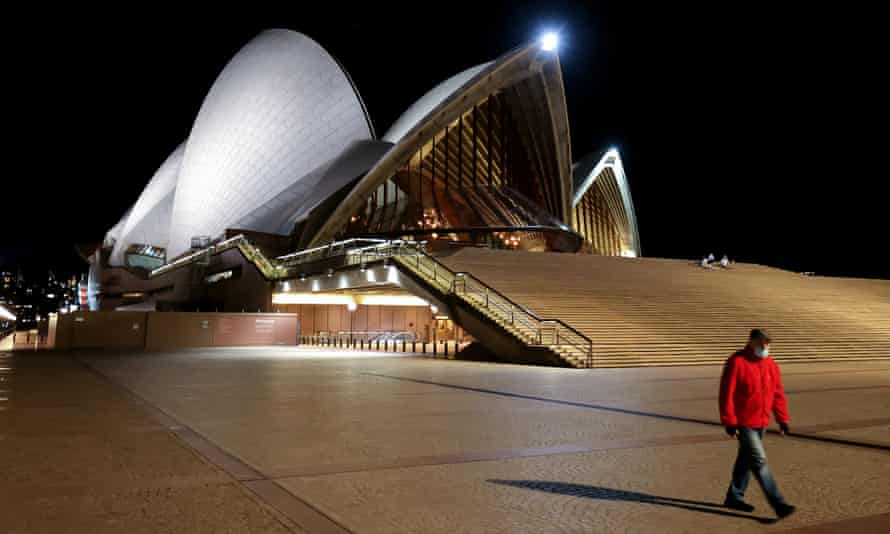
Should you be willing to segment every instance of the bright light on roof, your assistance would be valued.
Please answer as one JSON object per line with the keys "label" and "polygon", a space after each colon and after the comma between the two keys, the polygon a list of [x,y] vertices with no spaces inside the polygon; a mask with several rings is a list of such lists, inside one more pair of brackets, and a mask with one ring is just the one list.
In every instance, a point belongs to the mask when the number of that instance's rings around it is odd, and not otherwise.
{"label": "bright light on roof", "polygon": [[312,293],[299,292],[297,293],[273,293],[272,300],[273,304],[337,304],[348,305],[355,302],[352,297],[346,294]]}
{"label": "bright light on roof", "polygon": [[375,295],[361,295],[357,297],[358,302],[365,305],[392,306],[425,306],[429,303],[418,297],[411,295]]}
{"label": "bright light on roof", "polygon": [[413,295],[391,294],[374,294],[364,295],[358,294],[354,295],[342,293],[320,293],[293,292],[289,293],[273,293],[272,304],[325,304],[346,305],[351,312],[356,309],[358,304],[367,305],[390,306],[428,306],[427,301]]}
{"label": "bright light on roof", "polygon": [[542,50],[547,51],[553,51],[557,49],[559,40],[557,32],[547,32],[542,35],[540,39]]}

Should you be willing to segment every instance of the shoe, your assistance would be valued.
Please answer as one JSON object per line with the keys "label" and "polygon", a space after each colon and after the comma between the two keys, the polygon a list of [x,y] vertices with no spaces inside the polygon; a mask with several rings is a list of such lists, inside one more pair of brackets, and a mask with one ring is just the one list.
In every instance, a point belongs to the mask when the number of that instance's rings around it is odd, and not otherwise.
{"label": "shoe", "polygon": [[776,514],[779,519],[783,519],[791,515],[796,511],[796,507],[792,505],[786,504],[782,504],[777,506],[775,510]]}
{"label": "shoe", "polygon": [[743,501],[727,497],[724,502],[724,506],[731,509],[736,510],[747,512],[752,512],[755,508],[754,506],[747,503]]}

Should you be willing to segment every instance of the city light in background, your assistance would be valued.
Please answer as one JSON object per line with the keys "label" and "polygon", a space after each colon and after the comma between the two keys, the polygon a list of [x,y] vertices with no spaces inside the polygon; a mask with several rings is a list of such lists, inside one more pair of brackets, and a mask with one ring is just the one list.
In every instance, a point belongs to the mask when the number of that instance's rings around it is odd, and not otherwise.
{"label": "city light in background", "polygon": [[9,312],[4,306],[0,305],[0,319],[8,320],[10,321],[14,321],[16,320],[16,316]]}

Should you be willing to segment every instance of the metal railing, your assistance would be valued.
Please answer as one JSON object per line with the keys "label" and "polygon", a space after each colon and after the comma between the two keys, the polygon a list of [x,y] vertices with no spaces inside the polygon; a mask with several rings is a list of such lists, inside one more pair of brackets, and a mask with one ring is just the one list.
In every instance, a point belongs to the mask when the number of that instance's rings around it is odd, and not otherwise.
{"label": "metal railing", "polygon": [[353,238],[310,249],[308,249],[277,257],[276,260],[286,267],[291,267],[297,265],[337,256],[343,255],[353,250],[376,246],[387,242],[386,240],[380,239],[367,239]]}
{"label": "metal railing", "polygon": [[149,277],[155,277],[188,264],[198,261],[202,256],[207,257],[237,247],[248,260],[255,264],[265,277],[271,280],[281,277],[283,267],[272,263],[267,257],[242,234],[240,234],[211,245],[206,248],[188,254],[150,271]]}
{"label": "metal railing", "polygon": [[204,249],[199,250],[180,257],[171,262],[150,271],[149,277],[155,277],[182,266],[195,262],[203,255],[212,255],[236,247],[239,243],[247,241],[243,234],[232,237],[214,244]]}
{"label": "metal railing", "polygon": [[560,320],[542,318],[467,272],[455,272],[425,252],[426,242],[367,239],[350,239],[278,257],[270,260],[241,234],[178,259],[151,272],[152,277],[197,260],[203,254],[211,255],[236,247],[270,280],[281,280],[294,277],[302,265],[336,257],[343,257],[345,266],[366,265],[371,262],[392,260],[416,274],[442,293],[455,295],[475,307],[512,332],[526,345],[547,347],[561,356],[582,362],[585,367],[592,368],[594,364],[593,342],[588,337]]}
{"label": "metal railing", "polygon": [[562,356],[569,355],[580,360],[586,368],[594,367],[593,341],[580,332],[558,319],[544,319],[467,272],[455,272],[425,252],[425,242],[399,241],[390,241],[348,251],[347,265],[364,264],[373,261],[390,258],[412,271],[443,293],[456,295],[491,316],[495,320],[512,329],[526,345],[549,347]]}

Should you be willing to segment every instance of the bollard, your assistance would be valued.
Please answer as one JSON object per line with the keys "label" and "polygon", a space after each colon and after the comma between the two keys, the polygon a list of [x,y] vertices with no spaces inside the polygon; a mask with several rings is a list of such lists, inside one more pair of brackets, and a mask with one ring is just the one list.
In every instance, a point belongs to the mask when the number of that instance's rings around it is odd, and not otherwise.
{"label": "bollard", "polygon": [[412,342],[412,352],[416,353],[416,339],[413,339]]}
{"label": "bollard", "polygon": [[449,353],[448,348],[448,344],[447,340],[444,344],[443,354],[446,359]]}

